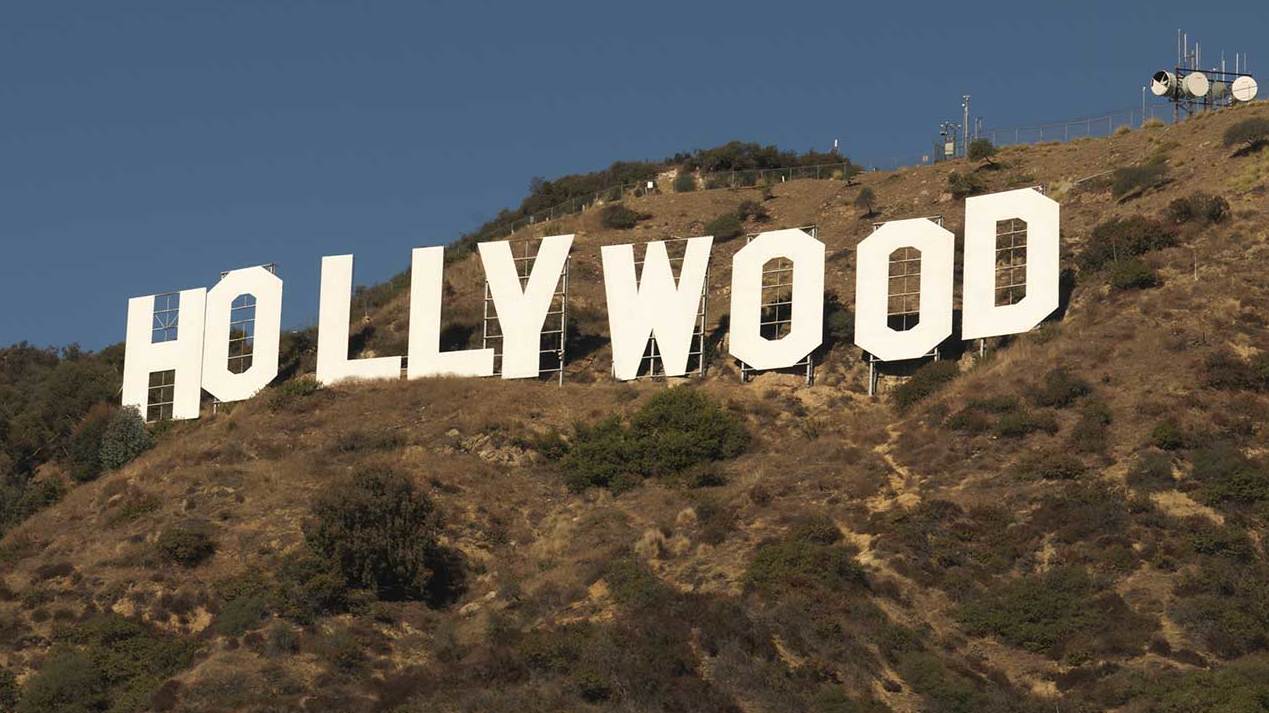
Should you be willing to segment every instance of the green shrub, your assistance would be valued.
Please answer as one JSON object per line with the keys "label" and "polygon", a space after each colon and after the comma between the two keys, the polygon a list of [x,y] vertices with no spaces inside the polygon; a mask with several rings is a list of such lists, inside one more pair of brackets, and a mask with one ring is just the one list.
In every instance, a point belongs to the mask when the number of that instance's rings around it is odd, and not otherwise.
{"label": "green shrub", "polygon": [[745,200],[738,205],[735,213],[738,219],[742,221],[752,220],[758,222],[765,222],[770,219],[770,215],[766,207],[757,201],[749,200]]}
{"label": "green shrub", "polygon": [[857,208],[865,209],[865,215],[871,217],[875,212],[874,208],[876,199],[875,193],[871,187],[863,186],[856,197],[853,204]]}
{"label": "green shrub", "polygon": [[672,185],[673,191],[677,193],[693,192],[697,189],[695,176],[688,172],[680,172],[675,178]]}
{"label": "green shrub", "polygon": [[1244,360],[1228,349],[1218,349],[1205,358],[1202,369],[1204,383],[1211,388],[1230,390],[1269,390],[1269,352],[1262,352],[1250,361]]}
{"label": "green shrub", "polygon": [[453,600],[461,589],[464,577],[461,565],[455,553],[440,545],[441,519],[431,499],[416,488],[409,478],[389,470],[365,470],[325,490],[312,505],[312,518],[304,527],[305,540],[312,551],[333,564],[350,587],[371,589],[384,599],[421,599],[433,605],[440,605]]}
{"label": "green shrub", "polygon": [[275,656],[295,654],[299,649],[299,638],[297,632],[291,625],[281,621],[276,621],[268,628],[267,641],[268,651]]}
{"label": "green shrub", "polygon": [[68,461],[71,478],[79,482],[85,482],[93,480],[99,476],[103,470],[102,455],[102,441],[114,415],[115,408],[105,403],[94,406],[71,434],[68,446]]}
{"label": "green shrub", "polygon": [[837,539],[818,536],[828,534],[825,529],[794,532],[789,538],[760,544],[745,574],[746,586],[757,591],[774,595],[787,591],[810,592],[839,592],[867,585],[866,571],[855,561],[856,552],[851,548],[834,544]]}
{"label": "green shrub", "polygon": [[1204,500],[1212,504],[1235,504],[1250,505],[1269,502],[1269,473],[1264,464],[1251,460],[1234,444],[1226,442],[1217,442],[1195,450],[1192,456],[1192,478],[1201,484],[1200,491]]}
{"label": "green shrub", "polygon": [[962,173],[954,171],[948,174],[947,182],[948,190],[954,198],[960,199],[982,193],[986,190],[986,186],[978,176],[972,173]]}
{"label": "green shrub", "polygon": [[1189,439],[1186,433],[1174,419],[1168,418],[1157,424],[1151,431],[1149,437],[1149,445],[1167,451],[1183,449],[1188,445]]}
{"label": "green shrub", "polygon": [[977,161],[985,160],[990,162],[997,152],[996,148],[989,139],[983,138],[978,138],[971,141],[968,146],[967,153],[968,160]]}
{"label": "green shrub", "polygon": [[1080,408],[1080,416],[1073,428],[1070,435],[1071,447],[1076,451],[1082,453],[1100,453],[1105,451],[1108,445],[1108,427],[1112,421],[1112,414],[1108,406],[1103,401],[1096,399],[1090,399]]}
{"label": "green shrub", "polygon": [[226,602],[217,616],[214,625],[214,630],[221,635],[233,637],[239,636],[259,626],[268,613],[268,599],[262,594],[248,594],[243,596],[236,597]]}
{"label": "green shrub", "polygon": [[1147,289],[1159,286],[1160,280],[1154,269],[1142,260],[1138,258],[1129,258],[1113,263],[1109,278],[1110,286],[1119,291],[1139,289]]}
{"label": "green shrub", "polygon": [[1223,138],[1224,146],[1240,146],[1240,152],[1250,152],[1269,142],[1269,118],[1259,116],[1246,118],[1234,124],[1225,131]]}
{"label": "green shrub", "polygon": [[936,654],[923,651],[905,652],[899,657],[897,671],[922,698],[925,705],[921,710],[955,713],[979,713],[989,710],[988,697],[970,677],[947,666]]}
{"label": "green shrub", "polygon": [[309,552],[292,553],[284,559],[278,569],[277,583],[274,595],[275,605],[279,613],[302,624],[310,624],[320,616],[347,611],[353,604],[345,578],[333,563]]}
{"label": "green shrub", "polygon": [[139,455],[153,446],[153,438],[147,429],[140,413],[134,408],[122,408],[113,414],[102,435],[100,457],[102,467],[108,470],[118,469]]}
{"label": "green shrub", "polygon": [[1172,230],[1156,219],[1135,215],[1125,218],[1113,218],[1095,226],[1087,243],[1079,256],[1081,267],[1087,270],[1095,270],[1115,262],[1175,244],[1175,235]]}
{"label": "green shrub", "polygon": [[1031,398],[1036,405],[1057,408],[1064,408],[1070,406],[1078,399],[1091,393],[1091,387],[1088,382],[1064,368],[1058,367],[1047,372],[1038,386],[1031,391]]}
{"label": "green shrub", "polygon": [[186,523],[170,527],[161,532],[156,542],[156,547],[159,553],[165,560],[187,568],[196,567],[214,554],[217,547],[202,524]]}
{"label": "green shrub", "polygon": [[0,669],[0,713],[14,713],[18,702],[18,696],[19,690],[15,675],[7,669]]}
{"label": "green shrub", "polygon": [[1170,489],[1176,486],[1176,482],[1173,476],[1173,467],[1171,458],[1164,452],[1152,449],[1139,453],[1134,463],[1127,473],[1126,482],[1131,487],[1152,491]]}
{"label": "green shrub", "polygon": [[699,463],[728,459],[738,456],[749,446],[750,437],[740,420],[702,392],[694,389],[678,387],[662,391],[651,398],[631,418],[631,427],[651,461],[645,473],[653,476],[674,474]]}
{"label": "green shrub", "polygon": [[87,656],[74,651],[64,651],[51,657],[27,683],[20,703],[17,707],[18,713],[94,713],[106,710],[110,703],[104,676]]}
{"label": "green shrub", "polygon": [[1141,650],[1154,626],[1153,621],[1136,614],[1112,591],[1099,591],[1086,571],[1075,567],[1057,567],[1045,573],[1007,580],[987,591],[980,597],[962,606],[956,615],[971,635],[994,635],[1010,645],[1057,659],[1068,657],[1078,660],[1093,654],[1116,653],[1135,653]]}
{"label": "green shrub", "polygon": [[101,614],[55,632],[55,653],[28,682],[18,709],[20,713],[56,713],[81,712],[142,713],[149,710],[151,697],[171,675],[189,665],[197,654],[197,645],[193,642],[161,634],[146,625],[111,614]]}
{"label": "green shrub", "polygon": [[718,216],[704,225],[704,233],[714,237],[716,242],[724,242],[740,236],[743,232],[743,224],[735,212],[729,212]]}
{"label": "green shrub", "polygon": [[1182,224],[1192,222],[1203,224],[1222,222],[1229,214],[1230,207],[1227,201],[1222,197],[1202,192],[1198,192],[1186,197],[1173,200],[1166,209],[1166,215],[1169,221],[1175,224]]}
{"label": "green shrub", "polygon": [[612,204],[604,207],[600,212],[601,223],[605,228],[614,229],[629,229],[634,227],[641,221],[648,219],[651,215],[633,210],[621,204]]}
{"label": "green shrub", "polygon": [[15,478],[7,482],[4,474],[0,472],[0,532],[9,525],[20,522],[29,516],[59,501],[64,494],[64,490],[60,480],[55,478],[45,478],[38,480],[31,480],[24,478]]}
{"label": "green shrub", "polygon": [[561,469],[570,488],[579,491],[592,486],[605,487],[618,491],[630,488],[644,478],[676,476],[700,465],[737,456],[748,446],[749,436],[741,421],[696,389],[680,387],[658,393],[634,414],[628,426],[615,416],[592,426],[577,424],[572,441],[551,450],[558,454]]}
{"label": "green shrub", "polygon": [[1114,197],[1119,198],[1138,191],[1144,191],[1159,185],[1166,180],[1168,172],[1167,164],[1162,157],[1156,157],[1141,165],[1117,169],[1111,173],[1111,186]]}
{"label": "green shrub", "polygon": [[610,561],[604,571],[604,578],[615,601],[624,606],[634,610],[653,611],[664,608],[673,596],[673,591],[641,563],[631,558],[622,558]]}
{"label": "green shrub", "polygon": [[1132,706],[1136,709],[1153,713],[1249,713],[1269,709],[1269,657],[1257,656],[1235,661],[1219,668],[1207,669],[1172,670],[1156,675],[1149,675],[1147,680],[1131,688]]}
{"label": "green shrub", "polygon": [[1052,413],[1047,411],[1036,411],[1021,409],[1001,414],[993,427],[993,432],[1000,438],[1022,438],[1037,432],[1055,433],[1058,429],[1058,425]]}
{"label": "green shrub", "polygon": [[1184,578],[1174,589],[1178,598],[1171,611],[1174,618],[1222,657],[1231,658],[1269,648],[1269,566],[1262,562],[1241,562],[1229,558],[1204,556],[1197,571]]}
{"label": "green shrub", "polygon": [[1031,451],[1023,455],[1017,467],[1019,475],[1029,479],[1052,480],[1074,480],[1082,476],[1087,469],[1084,463],[1078,458],[1064,451],[1056,450]]}
{"label": "green shrub", "polygon": [[852,344],[854,333],[854,314],[834,298],[828,298],[825,305],[825,332],[830,347],[839,344]]}
{"label": "green shrub", "polygon": [[289,409],[297,403],[303,401],[313,394],[317,393],[321,387],[314,377],[301,377],[284,381],[269,389],[266,399],[266,406],[272,411],[281,411]]}
{"label": "green shrub", "polygon": [[942,389],[959,374],[959,366],[953,361],[940,360],[928,363],[919,368],[894,391],[895,404],[901,413],[908,411],[911,407]]}
{"label": "green shrub", "polygon": [[337,628],[318,638],[314,647],[318,656],[336,670],[347,674],[354,673],[360,670],[366,661],[366,654],[365,647],[347,628]]}

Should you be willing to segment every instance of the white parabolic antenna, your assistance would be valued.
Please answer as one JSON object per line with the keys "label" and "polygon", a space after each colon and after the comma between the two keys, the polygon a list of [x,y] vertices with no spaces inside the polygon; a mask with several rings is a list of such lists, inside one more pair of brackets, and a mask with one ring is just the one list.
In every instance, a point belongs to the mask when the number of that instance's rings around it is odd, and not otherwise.
{"label": "white parabolic antenna", "polygon": [[1244,75],[1236,78],[1231,85],[1231,92],[1234,99],[1238,101],[1250,101],[1254,99],[1257,94],[1258,89],[1258,85],[1255,79],[1250,76]]}
{"label": "white parabolic antenna", "polygon": [[1184,77],[1182,83],[1186,93],[1193,97],[1203,97],[1207,95],[1209,88],[1209,82],[1207,76],[1200,72],[1191,72]]}
{"label": "white parabolic antenna", "polygon": [[1151,91],[1156,96],[1164,96],[1172,94],[1176,85],[1174,75],[1166,71],[1160,71],[1153,74],[1151,85]]}

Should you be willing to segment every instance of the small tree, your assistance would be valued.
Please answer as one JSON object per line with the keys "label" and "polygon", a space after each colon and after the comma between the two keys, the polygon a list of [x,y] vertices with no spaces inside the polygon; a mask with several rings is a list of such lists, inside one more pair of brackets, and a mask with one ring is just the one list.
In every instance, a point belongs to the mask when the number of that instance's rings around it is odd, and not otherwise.
{"label": "small tree", "polygon": [[105,403],[98,403],[93,406],[71,435],[67,451],[67,460],[70,467],[70,474],[76,481],[83,482],[95,479],[101,472],[103,467],[101,453],[104,436],[114,417],[114,407]]}
{"label": "small tree", "polygon": [[728,212],[717,217],[705,225],[704,232],[714,237],[717,242],[724,242],[739,237],[743,232],[743,224],[735,212]]}
{"label": "small tree", "polygon": [[1243,154],[1248,153],[1257,149],[1269,142],[1269,117],[1249,117],[1229,127],[1224,134],[1223,142],[1226,147],[1239,146],[1238,153]]}
{"label": "small tree", "polygon": [[990,165],[995,165],[992,159],[997,154],[997,149],[988,138],[979,138],[974,140],[968,145],[967,156],[972,161],[985,161]]}
{"label": "small tree", "polygon": [[736,214],[739,219],[743,221],[748,220],[753,220],[757,222],[767,222],[770,218],[770,213],[761,203],[751,200],[745,200],[739,204],[736,210]]}
{"label": "small tree", "polygon": [[693,174],[689,172],[681,171],[675,178],[672,185],[674,192],[678,193],[691,192],[696,191],[696,180]]}
{"label": "small tree", "polygon": [[861,190],[854,201],[855,207],[865,209],[865,217],[872,217],[875,213],[874,207],[875,199],[875,194],[872,188],[865,186]]}
{"label": "small tree", "polygon": [[366,470],[326,491],[313,504],[313,519],[304,528],[305,539],[312,551],[331,562],[350,586],[375,590],[380,597],[395,599],[423,599],[436,605],[451,600],[461,584],[462,574],[455,555],[439,543],[441,519],[431,499],[403,475],[389,470]]}
{"label": "small tree", "polygon": [[116,469],[126,464],[153,445],[153,437],[149,432],[138,410],[134,408],[123,408],[113,414],[101,438],[100,458],[102,467],[108,470]]}
{"label": "small tree", "polygon": [[947,178],[948,188],[953,197],[959,199],[978,194],[983,192],[986,188],[981,179],[976,175],[972,173],[966,174],[954,171],[949,173]]}
{"label": "small tree", "polygon": [[214,542],[202,526],[187,523],[170,527],[161,533],[156,543],[156,547],[164,559],[187,568],[196,567],[214,554],[216,547]]}
{"label": "small tree", "polygon": [[1110,275],[1110,285],[1117,290],[1146,289],[1159,286],[1160,282],[1158,275],[1149,265],[1139,258],[1131,257],[1117,262],[1113,264]]}

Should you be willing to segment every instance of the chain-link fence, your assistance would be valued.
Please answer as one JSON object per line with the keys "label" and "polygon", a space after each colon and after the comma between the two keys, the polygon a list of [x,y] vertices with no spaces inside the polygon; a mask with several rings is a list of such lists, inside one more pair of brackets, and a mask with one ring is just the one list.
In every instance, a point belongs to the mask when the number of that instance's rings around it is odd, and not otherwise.
{"label": "chain-link fence", "polygon": [[977,132],[977,138],[988,138],[995,146],[1049,142],[1060,142],[1089,137],[1102,137],[1111,135],[1121,127],[1135,128],[1152,119],[1171,121],[1172,115],[1170,107],[1158,107],[1147,105],[1144,113],[1139,109],[1126,109],[1097,116],[1087,117],[1058,122],[1018,127],[982,129]]}
{"label": "chain-link fence", "polygon": [[[827,179],[848,180],[862,170],[849,162],[845,161],[838,163],[780,168],[728,171],[709,173],[694,176],[692,190],[710,190],[724,188],[750,187],[801,179]],[[615,202],[627,197],[635,197],[662,192],[655,179],[612,186],[588,195],[576,197],[546,209],[496,227],[488,236],[493,237],[508,236],[525,227],[579,213],[595,205]]]}

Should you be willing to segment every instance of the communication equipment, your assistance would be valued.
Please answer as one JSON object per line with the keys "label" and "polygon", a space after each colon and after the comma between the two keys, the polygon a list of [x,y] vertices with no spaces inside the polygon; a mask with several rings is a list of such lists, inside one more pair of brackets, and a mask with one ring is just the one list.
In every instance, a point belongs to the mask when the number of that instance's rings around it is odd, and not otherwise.
{"label": "communication equipment", "polygon": [[1179,84],[1174,73],[1162,70],[1155,73],[1152,78],[1151,87],[1152,93],[1156,96],[1175,96],[1179,89]]}
{"label": "communication equipment", "polygon": [[1188,96],[1196,98],[1202,98],[1207,96],[1211,85],[1206,75],[1201,72],[1192,72],[1184,76],[1182,83],[1182,88]]}
{"label": "communication equipment", "polygon": [[[1173,70],[1161,69],[1151,76],[1150,89],[1154,96],[1165,97],[1173,104],[1174,120],[1179,119],[1181,110],[1190,115],[1203,110],[1230,106],[1237,102],[1250,102],[1257,96],[1258,86],[1256,80],[1248,73],[1245,54],[1235,53],[1234,72],[1227,71],[1223,53],[1219,68],[1202,69],[1198,42],[1191,47],[1186,34],[1178,30],[1177,39],[1177,63]],[[1143,115],[1145,109],[1143,96]]]}
{"label": "communication equipment", "polygon": [[1258,85],[1255,79],[1249,75],[1243,75],[1236,78],[1231,85],[1231,93],[1234,100],[1244,102],[1252,101],[1256,97],[1258,89]]}

